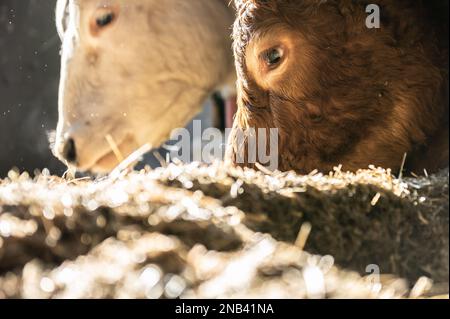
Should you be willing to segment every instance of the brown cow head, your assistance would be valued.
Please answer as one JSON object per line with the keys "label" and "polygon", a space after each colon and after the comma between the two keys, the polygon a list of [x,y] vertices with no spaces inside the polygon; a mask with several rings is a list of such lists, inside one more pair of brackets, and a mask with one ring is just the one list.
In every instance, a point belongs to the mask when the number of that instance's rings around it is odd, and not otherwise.
{"label": "brown cow head", "polygon": [[[234,130],[230,137],[229,159],[235,161],[238,144],[235,131],[251,128],[279,128],[279,169],[306,173],[316,169],[328,171],[338,164],[343,164],[344,169],[353,170],[374,165],[399,169],[405,153],[411,154],[419,149],[437,129],[439,118],[443,113],[442,89],[446,84],[442,70],[435,65],[439,53],[432,44],[434,37],[432,31],[424,38],[418,8],[401,6],[408,1],[381,1],[384,14],[389,14],[393,21],[383,21],[382,29],[368,29],[365,23],[368,15],[362,2],[349,1],[283,0],[236,0],[237,18],[234,27],[234,48],[238,77],[238,112],[235,119]],[[401,16],[403,21],[395,21]]]}

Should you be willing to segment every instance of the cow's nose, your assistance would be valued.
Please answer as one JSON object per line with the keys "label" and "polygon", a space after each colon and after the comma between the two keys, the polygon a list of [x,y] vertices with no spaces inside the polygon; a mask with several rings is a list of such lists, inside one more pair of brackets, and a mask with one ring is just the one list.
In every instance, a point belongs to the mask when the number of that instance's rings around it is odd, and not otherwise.
{"label": "cow's nose", "polygon": [[65,143],[64,145],[62,154],[63,156],[69,163],[73,164],[76,162],[77,156],[76,147],[74,139],[70,138],[68,138]]}

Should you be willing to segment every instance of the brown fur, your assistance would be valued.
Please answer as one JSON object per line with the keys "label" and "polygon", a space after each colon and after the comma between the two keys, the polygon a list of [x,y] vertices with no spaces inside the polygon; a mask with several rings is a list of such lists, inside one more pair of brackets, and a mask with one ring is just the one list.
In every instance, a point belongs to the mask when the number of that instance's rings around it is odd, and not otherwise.
{"label": "brown fur", "polygon": [[[236,0],[237,14],[233,35],[238,77],[238,112],[235,119],[234,129],[275,127],[279,129],[279,170],[294,170],[301,173],[307,173],[315,169],[327,172],[340,163],[347,170],[356,170],[372,164],[398,170],[406,153],[408,170],[420,174],[425,168],[430,172],[448,165],[448,40],[448,10],[439,18],[435,13],[443,13],[436,6],[448,7],[447,1],[380,0],[382,25],[380,29],[367,29],[366,24],[366,1],[336,0],[323,1],[303,0]],[[294,53],[296,61],[275,84],[268,88],[262,88],[257,75],[251,74],[246,63],[246,51],[251,42],[270,33],[276,29],[277,36],[283,36],[283,30],[296,33],[303,46]],[[237,147],[234,133],[230,137],[230,159],[234,160],[234,152]]]}

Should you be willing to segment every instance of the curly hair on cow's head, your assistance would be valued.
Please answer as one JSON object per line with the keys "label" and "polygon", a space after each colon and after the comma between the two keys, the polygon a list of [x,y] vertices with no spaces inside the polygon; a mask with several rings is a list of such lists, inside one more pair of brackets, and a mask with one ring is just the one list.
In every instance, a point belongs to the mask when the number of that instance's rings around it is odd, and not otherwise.
{"label": "curly hair on cow's head", "polygon": [[[399,170],[407,153],[407,168],[421,174],[425,168],[432,171],[448,164],[448,139],[444,137],[448,131],[448,121],[444,119],[448,113],[448,66],[446,58],[448,47],[436,28],[427,2],[407,0],[380,0],[381,29],[367,28],[367,14],[365,1],[332,0],[328,1],[306,0],[302,1],[284,0],[235,0],[237,16],[233,29],[233,46],[238,77],[238,110],[229,143],[229,159],[234,160],[237,147],[235,131],[253,128],[278,128],[279,169],[307,173],[316,169],[326,172],[341,163],[345,169],[354,170],[373,165]],[[254,166],[245,161],[244,165]]]}

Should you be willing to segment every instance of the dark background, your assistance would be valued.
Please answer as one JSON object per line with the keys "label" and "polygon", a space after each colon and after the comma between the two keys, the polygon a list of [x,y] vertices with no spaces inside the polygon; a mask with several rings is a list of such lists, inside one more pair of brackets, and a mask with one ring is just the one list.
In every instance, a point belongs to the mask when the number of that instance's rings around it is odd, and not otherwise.
{"label": "dark background", "polygon": [[26,170],[32,173],[35,168],[49,168],[52,173],[59,174],[65,169],[51,154],[47,137],[47,132],[55,129],[57,121],[57,95],[59,72],[59,52],[60,42],[56,32],[54,14],[56,0],[0,0],[0,177],[4,176],[11,168],[16,167],[21,171]]}

